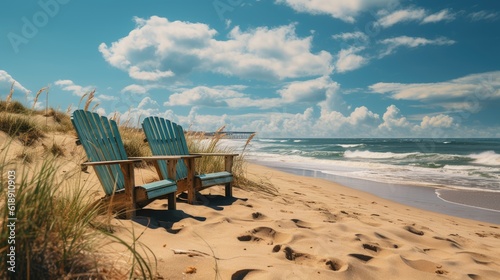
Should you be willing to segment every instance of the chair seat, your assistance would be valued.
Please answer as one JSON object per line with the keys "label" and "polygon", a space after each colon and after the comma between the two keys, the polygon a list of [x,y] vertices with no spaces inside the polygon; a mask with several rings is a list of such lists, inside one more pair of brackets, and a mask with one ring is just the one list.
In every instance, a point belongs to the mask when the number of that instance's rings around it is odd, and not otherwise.
{"label": "chair seat", "polygon": [[201,182],[201,187],[203,188],[215,185],[220,185],[232,182],[233,180],[233,176],[230,172],[222,171],[224,172],[220,172],[205,174],[196,175],[196,178],[200,180]]}
{"label": "chair seat", "polygon": [[177,190],[177,186],[175,182],[170,180],[161,180],[159,181],[153,182],[142,185],[141,187],[146,191],[148,200],[149,199],[153,199],[171,193],[175,193]]}

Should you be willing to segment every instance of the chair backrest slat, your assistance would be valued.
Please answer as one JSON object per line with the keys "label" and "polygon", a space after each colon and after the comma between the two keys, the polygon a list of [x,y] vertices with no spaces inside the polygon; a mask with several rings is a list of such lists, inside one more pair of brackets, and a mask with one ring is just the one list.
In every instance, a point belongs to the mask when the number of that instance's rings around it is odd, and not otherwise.
{"label": "chair backrest slat", "polygon": [[[189,150],[188,152],[186,141],[182,127],[168,120],[157,117],[149,117],[144,119],[142,125],[147,139],[153,155],[189,155]],[[187,169],[183,161],[179,161],[176,168],[177,179],[187,178]],[[160,167],[163,176],[167,175],[167,165],[162,161]]]}
{"label": "chair backrest slat", "polygon": [[[81,143],[85,151],[90,162],[117,160],[125,160],[127,157],[116,122],[98,114],[82,110],[76,110],[73,114],[72,121]],[[124,179],[123,174],[118,164],[110,165],[95,166],[96,173],[107,195],[111,195],[114,189],[119,190],[124,189]]]}

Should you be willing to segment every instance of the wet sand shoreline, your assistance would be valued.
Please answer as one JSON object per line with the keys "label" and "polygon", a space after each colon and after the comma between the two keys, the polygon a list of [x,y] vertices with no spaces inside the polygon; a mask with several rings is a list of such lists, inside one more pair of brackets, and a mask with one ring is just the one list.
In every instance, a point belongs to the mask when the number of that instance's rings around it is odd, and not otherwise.
{"label": "wet sand shoreline", "polygon": [[335,182],[350,188],[367,192],[392,201],[406,205],[434,212],[470,219],[498,224],[500,224],[500,193],[496,192],[439,189],[427,187],[397,184],[390,184],[329,174],[323,172],[297,168],[279,166],[265,162],[253,162],[253,163],[293,174],[310,177],[320,178]]}

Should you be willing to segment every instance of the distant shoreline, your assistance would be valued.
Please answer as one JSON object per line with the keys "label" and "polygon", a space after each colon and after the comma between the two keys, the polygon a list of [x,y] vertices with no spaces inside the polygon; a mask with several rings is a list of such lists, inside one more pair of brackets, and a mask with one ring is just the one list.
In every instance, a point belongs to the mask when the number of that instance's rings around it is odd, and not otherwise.
{"label": "distant shoreline", "polygon": [[258,161],[252,161],[253,164],[260,165],[297,175],[324,179],[338,183],[347,187],[367,192],[386,199],[399,203],[430,211],[458,217],[493,223],[500,224],[500,206],[496,202],[500,201],[500,192],[490,192],[485,196],[483,191],[449,190],[439,189],[439,196],[436,188],[396,184],[391,184],[372,181],[329,174],[318,171],[309,170],[301,168],[283,167],[273,163]]}

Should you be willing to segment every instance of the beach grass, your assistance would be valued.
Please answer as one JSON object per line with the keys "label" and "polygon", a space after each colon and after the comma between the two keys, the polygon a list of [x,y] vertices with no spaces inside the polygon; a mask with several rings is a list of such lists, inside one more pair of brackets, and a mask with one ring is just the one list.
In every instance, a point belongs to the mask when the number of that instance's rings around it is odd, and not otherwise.
{"label": "beach grass", "polygon": [[[241,148],[224,145],[223,141],[225,134],[223,133],[224,127],[220,127],[214,135],[207,138],[204,133],[198,132],[186,132],[186,139],[189,151],[194,154],[199,153],[230,154],[239,154],[234,158],[232,172],[234,180],[234,186],[242,189],[264,193],[272,195],[277,195],[277,189],[267,181],[263,179],[258,182],[249,179],[247,175],[246,169],[248,161],[247,158],[247,147],[255,136],[255,134],[251,134],[244,143]],[[225,167],[224,156],[204,156],[196,160],[197,173],[210,173],[223,171]]]}
{"label": "beach grass", "polygon": [[[0,229],[0,279],[156,279],[155,258],[148,248],[139,242],[133,231],[127,229],[119,235],[115,235],[116,224],[111,225],[112,215],[104,216],[100,213],[112,213],[101,207],[107,207],[95,202],[95,193],[82,176],[82,172],[71,155],[65,156],[65,147],[60,143],[56,143],[52,133],[66,132],[72,134],[65,123],[70,123],[70,118],[65,114],[51,109],[46,117],[51,117],[55,121],[50,126],[34,121],[32,117],[42,112],[28,109],[20,103],[9,100],[0,102],[8,110],[0,112],[0,131],[4,132],[8,139],[0,144]],[[77,167],[67,171],[67,166],[72,164]],[[6,255],[12,251],[16,253],[14,257]],[[6,262],[13,259],[12,266]],[[15,223],[15,228],[7,226]]]}
{"label": "beach grass", "polygon": [[45,136],[45,134],[41,128],[31,119],[25,115],[13,114],[5,112],[1,112],[0,115],[0,131],[7,133],[10,137],[15,137],[25,145],[29,146],[39,139]]}

